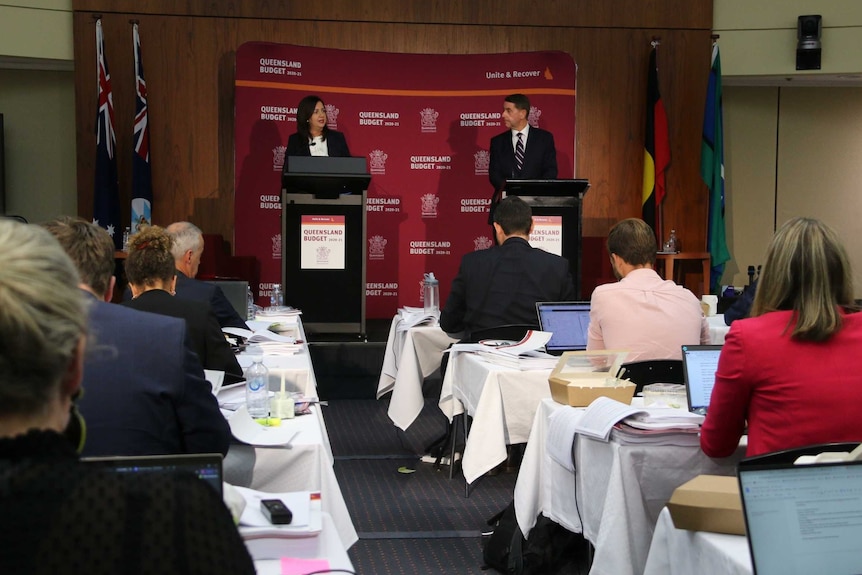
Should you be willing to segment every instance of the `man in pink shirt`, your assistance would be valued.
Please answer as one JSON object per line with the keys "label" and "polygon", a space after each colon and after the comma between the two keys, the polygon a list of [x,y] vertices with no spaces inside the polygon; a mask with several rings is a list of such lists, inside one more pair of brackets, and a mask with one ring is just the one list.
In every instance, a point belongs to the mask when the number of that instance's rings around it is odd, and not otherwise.
{"label": "man in pink shirt", "polygon": [[681,345],[710,344],[708,323],[702,312],[699,300],[687,289],[668,280],[664,280],[653,270],[656,258],[656,241],[653,231],[643,220],[632,218],[621,221],[612,228],[608,237],[608,249],[615,274],[620,282],[598,286],[591,296],[590,326],[588,332],[588,350],[615,349],[631,351],[627,361],[638,361],[658,359],[681,359]]}

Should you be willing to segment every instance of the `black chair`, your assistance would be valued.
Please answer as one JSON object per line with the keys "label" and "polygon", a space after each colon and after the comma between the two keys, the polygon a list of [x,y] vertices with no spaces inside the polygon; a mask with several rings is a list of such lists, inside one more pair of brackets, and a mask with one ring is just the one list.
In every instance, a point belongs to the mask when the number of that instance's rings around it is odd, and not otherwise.
{"label": "black chair", "polygon": [[488,339],[520,341],[529,330],[539,330],[538,326],[534,324],[508,324],[498,326],[480,329],[472,332],[461,341],[473,343]]}
{"label": "black chair", "polygon": [[683,364],[681,360],[646,360],[644,361],[631,362],[621,365],[619,377],[629,380],[636,385],[635,394],[643,391],[644,386],[654,383],[661,383],[684,384]]}
{"label": "black chair", "polygon": [[860,442],[840,442],[832,443],[816,444],[763,454],[746,458],[739,462],[738,467],[755,467],[767,465],[791,465],[799,456],[816,455],[826,452],[851,452],[859,446]]}
{"label": "black chair", "polygon": [[24,216],[5,214],[7,215],[0,215],[3,218],[15,220],[25,224],[29,223],[27,219]]}

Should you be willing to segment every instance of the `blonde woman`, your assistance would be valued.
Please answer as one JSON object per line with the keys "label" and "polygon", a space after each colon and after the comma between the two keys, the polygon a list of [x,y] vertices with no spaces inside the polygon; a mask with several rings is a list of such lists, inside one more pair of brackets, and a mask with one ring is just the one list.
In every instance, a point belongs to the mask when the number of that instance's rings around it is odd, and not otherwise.
{"label": "blonde woman", "polygon": [[75,429],[74,402],[80,392],[86,342],[87,304],[75,266],[51,234],[39,227],[0,219],[0,463],[0,573],[107,575],[132,571],[142,574],[180,573],[253,574],[255,569],[230,515],[215,491],[194,476],[170,473],[119,475],[81,463],[76,452],[81,435],[71,442],[66,430]]}
{"label": "blonde woman", "polygon": [[836,233],[817,219],[799,217],[788,221],[776,233],[769,247],[749,319],[734,321],[727,336],[720,358],[708,414],[702,428],[701,447],[711,457],[727,456],[734,452],[748,422],[748,456],[819,443],[862,441],[862,373],[858,368],[858,355],[862,349],[862,314],[855,313],[851,269],[845,249]]}

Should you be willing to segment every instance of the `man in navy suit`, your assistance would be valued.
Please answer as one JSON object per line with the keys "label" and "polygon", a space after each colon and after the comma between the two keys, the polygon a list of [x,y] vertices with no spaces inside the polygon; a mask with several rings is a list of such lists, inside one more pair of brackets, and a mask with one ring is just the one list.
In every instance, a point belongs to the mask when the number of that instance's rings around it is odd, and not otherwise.
{"label": "man in navy suit", "polygon": [[501,200],[495,212],[494,228],[499,246],[468,253],[463,256],[458,274],[452,283],[451,290],[441,314],[440,325],[443,330],[451,334],[463,333],[466,340],[476,330],[511,324],[533,325],[538,330],[538,323],[535,303],[539,301],[564,301],[573,299],[575,294],[569,263],[566,259],[530,246],[528,240],[532,225],[532,210],[520,197],[511,196]]}
{"label": "man in navy suit", "polygon": [[508,131],[491,138],[490,147],[489,178],[494,190],[488,224],[493,224],[493,212],[507,180],[516,179],[556,179],[558,174],[555,146],[553,136],[550,132],[529,125],[528,118],[530,107],[530,100],[524,94],[512,94],[505,98],[502,116]]}
{"label": "man in navy suit", "polygon": [[90,302],[88,344],[84,367],[83,387],[84,393],[77,405],[86,422],[87,432],[83,455],[91,456],[167,454],[176,453],[227,453],[230,440],[230,430],[207,381],[198,358],[188,347],[185,320],[142,312],[110,303],[115,283],[113,242],[104,229],[80,219],[64,217],[43,224],[59,241],[76,266],[81,277],[80,289],[88,293]]}
{"label": "man in navy suit", "polygon": [[219,286],[194,279],[197,274],[204,248],[203,234],[199,228],[190,222],[176,222],[167,226],[166,230],[172,237],[174,241],[172,251],[177,271],[176,296],[182,299],[201,301],[208,303],[216,317],[221,328],[234,327],[249,329],[227,298]]}

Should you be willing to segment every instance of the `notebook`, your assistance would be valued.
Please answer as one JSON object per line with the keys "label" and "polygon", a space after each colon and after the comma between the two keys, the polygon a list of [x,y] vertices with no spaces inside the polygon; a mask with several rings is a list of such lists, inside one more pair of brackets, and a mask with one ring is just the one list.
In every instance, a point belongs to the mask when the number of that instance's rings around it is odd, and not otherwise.
{"label": "notebook", "polygon": [[711,395],[715,380],[715,376],[722,347],[721,345],[682,345],[683,373],[689,411],[703,415],[707,413]]}
{"label": "notebook", "polygon": [[821,573],[833,575],[862,574],[862,555],[858,546],[862,538],[862,461],[823,463],[795,466],[789,463],[774,464],[740,465],[738,476],[754,575],[784,575]]}
{"label": "notebook", "polygon": [[192,473],[210,485],[221,497],[223,476],[222,469],[222,455],[217,454],[184,454],[170,455],[136,456],[95,457],[83,458],[81,461],[89,465],[94,465],[111,472],[126,474],[158,473],[182,471]]}
{"label": "notebook", "polygon": [[554,355],[560,355],[566,351],[586,350],[587,344],[587,332],[589,324],[590,301],[574,301],[572,302],[537,302],[536,306],[540,330],[552,332],[552,336],[545,346],[547,353]]}

